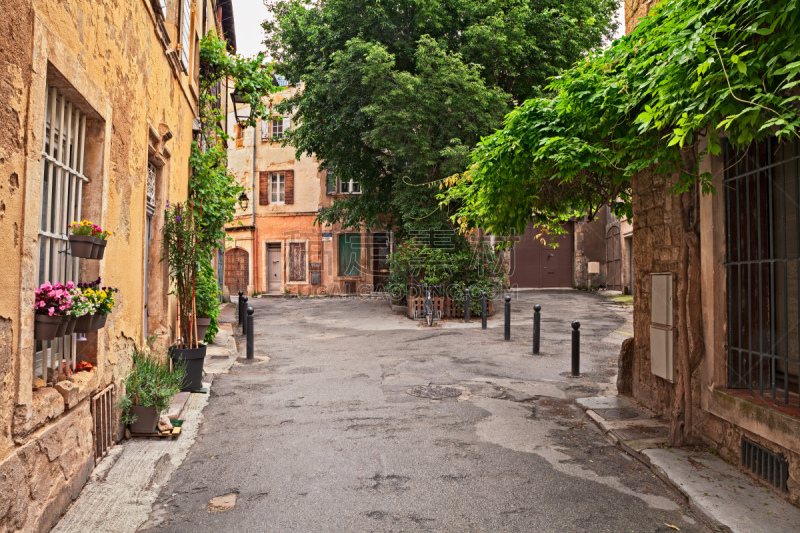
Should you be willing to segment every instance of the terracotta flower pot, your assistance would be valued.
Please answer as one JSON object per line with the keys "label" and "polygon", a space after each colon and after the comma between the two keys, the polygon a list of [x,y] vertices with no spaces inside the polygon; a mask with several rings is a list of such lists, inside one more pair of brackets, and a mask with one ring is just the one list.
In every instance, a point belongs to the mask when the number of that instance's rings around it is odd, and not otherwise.
{"label": "terracotta flower pot", "polygon": [[107,243],[107,240],[97,238],[95,244],[93,254],[93,258],[99,259],[103,259]]}
{"label": "terracotta flower pot", "polygon": [[78,318],[74,331],[78,333],[88,333],[94,331],[92,327],[94,320],[95,314],[86,314],[79,317]]}
{"label": "terracotta flower pot", "polygon": [[155,433],[158,423],[159,418],[158,413],[155,407],[148,407],[135,405],[130,407],[130,413],[136,417],[136,419],[130,426],[131,433],[138,434],[146,434]]}
{"label": "terracotta flower pot", "polygon": [[186,368],[186,373],[181,391],[187,391],[191,392],[200,389],[202,385],[203,364],[206,353],[206,345],[200,343],[198,348],[188,348],[180,349],[175,346],[171,346],[169,350],[170,356],[176,364],[183,364]]}
{"label": "terracotta flower pot", "polygon": [[66,330],[68,326],[69,320],[69,316],[59,316],[60,320],[56,334],[56,337],[62,337],[66,334]]}
{"label": "terracotta flower pot", "polygon": [[78,317],[73,316],[69,316],[68,318],[67,325],[65,333],[66,336],[72,335],[74,331],[77,324],[78,318]]}
{"label": "terracotta flower pot", "polygon": [[70,248],[70,252],[73,257],[84,258],[92,258],[93,255],[94,243],[95,238],[87,235],[69,235]]}
{"label": "terracotta flower pot", "polygon": [[198,339],[202,341],[204,339],[211,322],[211,318],[196,317],[197,325],[197,333]]}
{"label": "terracotta flower pot", "polygon": [[37,340],[48,341],[52,340],[56,337],[58,329],[61,324],[61,316],[52,316],[40,314],[36,314],[35,317],[34,338]]}

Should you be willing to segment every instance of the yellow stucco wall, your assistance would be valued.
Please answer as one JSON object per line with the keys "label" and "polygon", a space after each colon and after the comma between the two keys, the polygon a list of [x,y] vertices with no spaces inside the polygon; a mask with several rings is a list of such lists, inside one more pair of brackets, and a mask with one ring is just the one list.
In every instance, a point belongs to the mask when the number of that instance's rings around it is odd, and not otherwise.
{"label": "yellow stucco wall", "polygon": [[[161,218],[165,200],[183,200],[187,193],[193,119],[196,115],[197,90],[194,46],[205,30],[217,28],[215,0],[192,0],[190,73],[181,72],[165,47],[163,36],[168,35],[173,48],[178,42],[178,1],[169,1],[165,21],[153,11],[150,0],[109,1],[87,0],[8,0],[0,25],[0,98],[4,103],[0,112],[0,277],[4,287],[0,296],[0,493],[9,494],[5,485],[23,473],[23,482],[50,487],[46,492],[17,486],[10,490],[21,495],[0,518],[0,530],[36,530],[47,527],[62,510],[53,504],[81,487],[87,467],[94,464],[87,396],[112,382],[118,384],[128,370],[131,346],[142,341],[144,315],[145,193],[148,159],[160,161],[156,216]],[[88,117],[85,175],[90,179],[82,201],[83,216],[114,232],[102,261],[80,260],[80,281],[90,281],[101,275],[103,285],[118,287],[116,306],[104,328],[79,345],[79,357],[94,362],[97,370],[78,379],[69,397],[50,386],[34,391],[32,385],[34,289],[38,286],[38,241],[43,138],[47,87],[55,82]],[[172,323],[165,267],[158,265],[158,233],[150,240],[150,297],[161,300],[158,317],[148,322],[168,340]],[[84,427],[89,435],[80,434],[73,449],[64,449],[61,467],[54,471],[38,468],[30,445],[47,434],[58,440],[76,427]],[[161,137],[168,131],[173,135],[167,142]]]}

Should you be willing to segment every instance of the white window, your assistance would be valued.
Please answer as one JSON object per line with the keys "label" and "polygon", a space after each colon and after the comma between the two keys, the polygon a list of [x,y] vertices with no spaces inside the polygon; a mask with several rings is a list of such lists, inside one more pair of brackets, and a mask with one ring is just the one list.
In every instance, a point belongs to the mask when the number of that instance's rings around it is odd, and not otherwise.
{"label": "white window", "polygon": [[283,204],[285,200],[285,174],[282,172],[278,173],[272,173],[270,177],[270,202],[274,204]]}
{"label": "white window", "polygon": [[[69,255],[68,226],[72,221],[81,221],[81,205],[84,185],[89,180],[83,175],[86,117],[54,87],[49,87],[47,94],[45,127],[42,152],[42,174],[40,196],[40,224],[38,234],[39,264],[38,271],[38,283],[75,281],[79,279],[78,259]],[[37,342],[33,368],[34,377],[38,376],[47,381],[48,369],[58,370],[64,364],[75,364],[76,334],[48,341]]]}
{"label": "white window", "polygon": [[289,131],[290,127],[290,119],[286,117],[275,120],[271,120],[271,138],[278,139],[282,138],[284,133]]}
{"label": "white window", "polygon": [[340,181],[340,189],[342,194],[360,194],[361,192],[360,186],[358,181],[351,179],[347,181]]}
{"label": "white window", "polygon": [[336,177],[334,170],[328,169],[326,172],[326,194],[330,195],[339,194],[360,194],[361,192],[359,181],[351,179],[344,181]]}

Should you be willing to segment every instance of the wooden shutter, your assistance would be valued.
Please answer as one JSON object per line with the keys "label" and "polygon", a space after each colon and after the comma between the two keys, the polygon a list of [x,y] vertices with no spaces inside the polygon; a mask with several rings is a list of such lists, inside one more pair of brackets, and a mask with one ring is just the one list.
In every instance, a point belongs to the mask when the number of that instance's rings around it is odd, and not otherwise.
{"label": "wooden shutter", "polygon": [[189,73],[189,57],[191,38],[190,39],[191,21],[190,17],[191,13],[191,0],[183,0],[182,4],[181,13],[180,33],[182,49],[181,50],[181,63],[186,73]]}
{"label": "wooden shutter", "polygon": [[290,255],[289,259],[290,273],[289,281],[305,281],[306,277],[306,254],[305,243],[290,243],[290,247],[289,249]]}
{"label": "wooden shutter", "polygon": [[285,170],[285,193],[284,204],[294,204],[294,170]]}
{"label": "wooden shutter", "polygon": [[262,142],[269,141],[270,133],[271,121],[267,119],[261,121],[261,138]]}
{"label": "wooden shutter", "polygon": [[326,170],[326,194],[331,195],[336,194],[337,190],[337,181],[336,174],[331,170]]}
{"label": "wooden shutter", "polygon": [[259,172],[259,205],[269,205],[269,172]]}

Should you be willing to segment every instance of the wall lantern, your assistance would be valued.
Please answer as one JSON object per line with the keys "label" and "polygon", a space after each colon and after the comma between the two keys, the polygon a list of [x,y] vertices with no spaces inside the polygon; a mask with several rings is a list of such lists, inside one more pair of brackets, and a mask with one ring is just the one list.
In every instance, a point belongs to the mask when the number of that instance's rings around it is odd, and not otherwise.
{"label": "wall lantern", "polygon": [[245,211],[247,210],[249,202],[249,198],[244,191],[239,195],[238,199],[239,205],[242,210]]}
{"label": "wall lantern", "polygon": [[[231,94],[231,99],[234,105],[234,112],[237,123],[243,128],[247,126],[247,122],[251,117],[252,111],[249,100],[245,99],[239,92],[237,87]],[[238,106],[240,105],[246,105],[241,110]]]}

